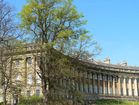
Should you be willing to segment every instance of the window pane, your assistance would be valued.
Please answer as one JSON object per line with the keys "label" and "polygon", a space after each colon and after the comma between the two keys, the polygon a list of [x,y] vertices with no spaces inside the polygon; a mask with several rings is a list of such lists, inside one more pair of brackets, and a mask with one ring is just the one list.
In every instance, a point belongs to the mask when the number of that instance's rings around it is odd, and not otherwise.
{"label": "window pane", "polygon": [[27,57],[27,62],[28,64],[32,64],[32,58],[30,56],[28,59]]}
{"label": "window pane", "polygon": [[31,96],[31,91],[29,89],[27,92],[27,96]]}
{"label": "window pane", "polygon": [[40,90],[38,88],[36,91],[36,96],[40,96]]}

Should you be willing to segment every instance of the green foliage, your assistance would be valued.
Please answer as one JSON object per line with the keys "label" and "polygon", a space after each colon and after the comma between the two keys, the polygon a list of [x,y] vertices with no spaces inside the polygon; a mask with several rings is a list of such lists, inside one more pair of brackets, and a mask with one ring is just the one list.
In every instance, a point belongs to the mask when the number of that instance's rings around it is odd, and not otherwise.
{"label": "green foliage", "polygon": [[119,100],[97,100],[96,103],[96,105],[139,105],[139,102],[133,101]]}
{"label": "green foliage", "polygon": [[[21,97],[20,99],[20,103],[17,105],[44,105],[43,102],[43,98],[41,97],[36,96],[33,96],[29,97]],[[50,101],[49,100],[48,105],[73,105],[73,101],[69,100],[59,99],[58,101],[54,100],[55,101]],[[76,105],[80,105],[82,104],[78,104]],[[0,105],[2,105],[1,103]],[[59,102],[59,100],[60,100],[60,101]],[[77,101],[77,103],[78,103],[78,102]]]}
{"label": "green foliage", "polygon": [[0,105],[3,105],[3,102],[0,102]]}
{"label": "green foliage", "polygon": [[74,99],[73,99],[76,104],[80,104],[79,103],[83,105],[84,103],[84,94],[78,91],[74,91],[73,94]]}
{"label": "green foliage", "polygon": [[21,96],[19,105],[44,105],[42,104],[43,102],[43,101],[42,97],[34,96],[30,96],[32,97],[22,97]]}
{"label": "green foliage", "polygon": [[20,28],[27,30],[25,31],[27,32],[34,36],[33,38],[38,42],[42,41],[43,42],[48,43],[46,44],[55,48],[65,54],[68,55],[80,58],[84,58],[87,59],[94,55],[94,53],[97,54],[93,51],[99,52],[100,50],[96,43],[92,37],[92,35],[89,35],[87,30],[82,27],[87,23],[85,19],[84,21],[83,15],[77,11],[75,6],[72,4],[72,0],[28,0],[26,5],[23,8],[19,15],[21,17],[21,21]]}

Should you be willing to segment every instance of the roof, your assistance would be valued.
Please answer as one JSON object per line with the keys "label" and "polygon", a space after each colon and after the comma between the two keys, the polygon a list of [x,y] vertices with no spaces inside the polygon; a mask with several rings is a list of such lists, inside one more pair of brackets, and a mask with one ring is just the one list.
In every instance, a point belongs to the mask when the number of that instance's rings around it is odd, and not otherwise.
{"label": "roof", "polygon": [[135,73],[139,74],[139,67],[133,66],[124,66],[117,64],[118,65],[114,64],[109,64],[101,62],[98,62],[94,60],[92,61],[81,61],[83,62],[87,65],[91,66],[89,67],[94,67],[100,69],[112,71],[126,72],[129,73]]}

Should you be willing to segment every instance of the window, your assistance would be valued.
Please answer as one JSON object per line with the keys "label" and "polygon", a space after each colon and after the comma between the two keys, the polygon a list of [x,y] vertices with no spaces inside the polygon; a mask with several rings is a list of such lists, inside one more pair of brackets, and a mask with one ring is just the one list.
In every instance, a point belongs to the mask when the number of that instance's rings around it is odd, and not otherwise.
{"label": "window", "polygon": [[138,97],[139,95],[139,88],[138,90]]}
{"label": "window", "polygon": [[[105,95],[108,95],[108,88],[109,87],[105,86]],[[106,82],[105,81],[105,83],[106,83]]]}
{"label": "window", "polygon": [[33,58],[29,57],[28,56],[27,61],[28,64],[32,64],[32,59]]}
{"label": "window", "polygon": [[83,82],[80,82],[80,91],[83,92],[83,89],[84,85],[83,87]]}
{"label": "window", "polygon": [[114,86],[113,85],[113,82],[110,82],[110,87]]}
{"label": "window", "polygon": [[127,77],[126,82],[127,85],[129,83],[129,79]]}
{"label": "window", "polygon": [[94,74],[94,79],[97,80],[97,74]]}
{"label": "window", "polygon": [[113,92],[111,86],[110,89],[110,95],[113,95]]}
{"label": "window", "polygon": [[122,84],[124,79],[122,77],[120,80],[121,85]]}
{"label": "window", "polygon": [[32,84],[33,80],[32,79],[32,74],[29,74],[27,78],[27,82],[28,84]]}
{"label": "window", "polygon": [[118,77],[115,77],[114,80],[116,82],[118,82]]}
{"label": "window", "polygon": [[121,88],[121,96],[123,96],[123,88]]}
{"label": "window", "polygon": [[112,92],[113,85],[112,81],[111,83],[110,81],[110,95],[113,95],[113,90]]}
{"label": "window", "polygon": [[98,82],[99,81],[95,80],[94,89],[94,91],[97,95],[98,91]]}
{"label": "window", "polygon": [[40,90],[38,88],[36,91],[36,96],[40,96]]}
{"label": "window", "polygon": [[107,81],[107,75],[103,75],[103,80],[106,81]]}
{"label": "window", "polygon": [[115,88],[115,93],[116,97],[118,94],[118,90],[119,89]]}
{"label": "window", "polygon": [[31,91],[29,89],[27,92],[27,96],[31,96]]}
{"label": "window", "polygon": [[84,78],[88,78],[88,75],[87,74],[89,73],[85,72],[84,73]]}
{"label": "window", "polygon": [[19,66],[20,65],[20,61],[18,60],[16,60],[15,63],[16,66]]}
{"label": "window", "polygon": [[123,87],[123,85],[124,79],[122,78],[121,77],[120,82],[121,87]]}
{"label": "window", "polygon": [[112,76],[108,76],[108,80],[111,81],[112,81]]}
{"label": "window", "polygon": [[93,93],[93,88],[91,83],[89,83],[89,93]]}
{"label": "window", "polygon": [[108,95],[108,81],[105,81],[105,94]]}
{"label": "window", "polygon": [[92,79],[92,73],[88,73],[89,80],[90,79]]}
{"label": "window", "polygon": [[117,83],[115,81],[115,95],[118,95]]}
{"label": "window", "polygon": [[127,87],[126,91],[126,95],[129,96],[129,89]]}
{"label": "window", "polygon": [[100,80],[99,92],[99,94],[103,94],[102,93],[103,82],[104,81]]}
{"label": "window", "polygon": [[99,80],[102,80],[102,74],[99,74],[98,77]]}
{"label": "window", "polygon": [[132,89],[132,96],[134,96],[134,89]]}
{"label": "window", "polygon": [[86,83],[84,83],[85,92],[88,93],[88,84]]}
{"label": "window", "polygon": [[96,84],[94,87],[94,93],[97,94],[98,93],[98,89]]}
{"label": "window", "polygon": [[132,84],[134,84],[134,80],[136,79],[132,78],[131,80]]}
{"label": "window", "polygon": [[19,74],[17,74],[16,79],[18,81],[22,80],[21,79],[21,75]]}

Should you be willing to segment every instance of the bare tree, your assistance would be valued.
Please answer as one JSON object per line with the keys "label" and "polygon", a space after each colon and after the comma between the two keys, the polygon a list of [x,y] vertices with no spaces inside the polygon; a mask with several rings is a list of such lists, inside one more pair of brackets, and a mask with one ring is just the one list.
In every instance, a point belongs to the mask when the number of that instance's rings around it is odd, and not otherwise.
{"label": "bare tree", "polygon": [[[14,18],[15,14],[14,15],[13,9],[10,5],[3,0],[0,0],[0,72],[2,77],[1,80],[1,84],[3,92],[3,97],[4,105],[8,104],[7,103],[7,93],[10,89],[11,85],[12,66],[12,56],[10,54],[15,44],[14,44],[11,42],[16,40],[14,39],[16,39],[22,34],[19,34],[18,28]],[[10,55],[7,55],[8,54]]]}

